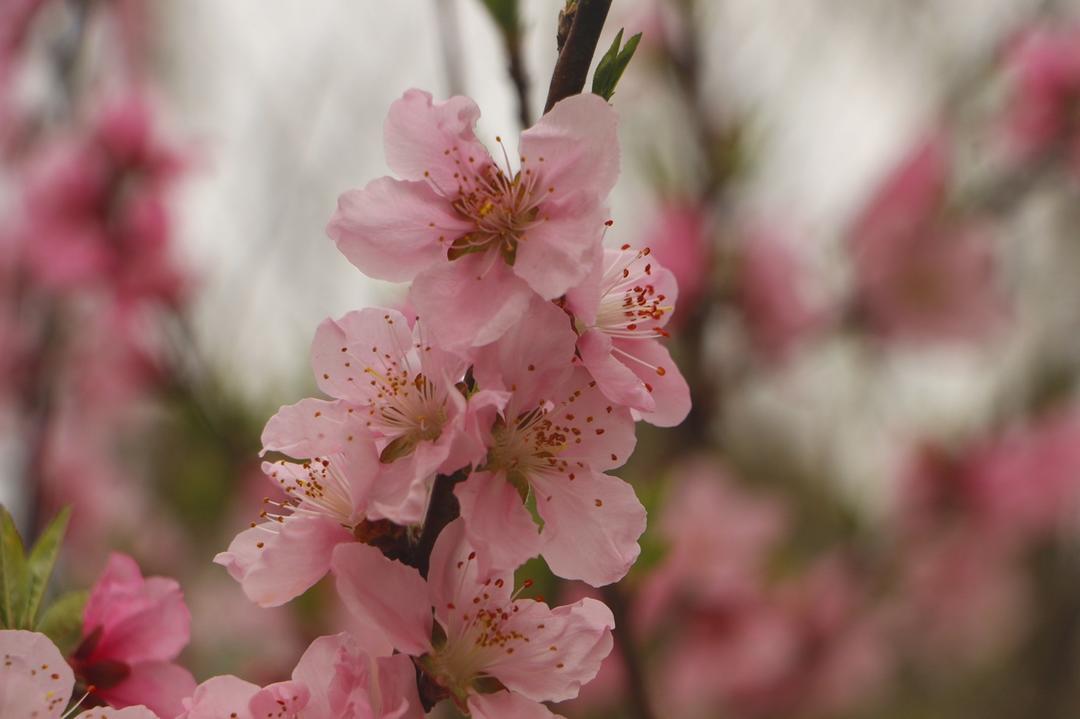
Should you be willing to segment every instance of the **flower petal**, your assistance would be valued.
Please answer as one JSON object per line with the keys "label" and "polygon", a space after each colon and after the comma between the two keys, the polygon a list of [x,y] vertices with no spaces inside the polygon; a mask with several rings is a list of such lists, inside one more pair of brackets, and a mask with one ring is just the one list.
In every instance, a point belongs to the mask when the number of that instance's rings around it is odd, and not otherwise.
{"label": "flower petal", "polygon": [[[638,359],[637,361],[627,359],[626,363],[629,369],[637,375],[646,386],[652,389],[651,393],[655,402],[655,409],[651,411],[635,411],[635,416],[657,427],[670,427],[678,425],[685,419],[691,408],[690,389],[666,347],[656,340],[638,340],[634,341],[616,340],[615,347]],[[658,373],[661,367],[664,374]]]}
{"label": "flower petal", "polygon": [[430,93],[412,88],[390,106],[384,126],[384,139],[387,163],[396,174],[407,180],[424,180],[427,176],[446,192],[457,190],[458,180],[454,173],[473,172],[491,161],[489,151],[475,138],[474,129],[481,112],[474,101],[464,96],[454,96],[445,101],[435,103]]}
{"label": "flower petal", "polygon": [[491,694],[475,694],[470,696],[467,703],[472,719],[505,719],[510,716],[516,719],[566,719],[561,715],[556,715],[541,703],[535,702],[512,692],[503,691]]}
{"label": "flower petal", "polygon": [[429,650],[432,619],[426,583],[416,569],[386,558],[378,549],[364,544],[352,543],[338,546],[334,551],[331,566],[336,578],[337,592],[349,611],[381,628],[393,645],[401,652],[418,657]]}
{"label": "flower petal", "polygon": [[504,471],[497,473],[474,471],[466,481],[456,485],[454,492],[458,499],[470,544],[477,550],[480,574],[486,576],[493,570],[512,571],[529,559],[540,554],[542,543],[537,526],[516,488],[511,484]]}
{"label": "flower petal", "polygon": [[341,452],[363,432],[363,425],[353,409],[348,403],[340,401],[328,401],[312,398],[308,398],[291,405],[282,406],[267,423],[261,437],[263,451],[277,451],[297,459],[307,459]]}
{"label": "flower petal", "polygon": [[337,545],[354,541],[352,533],[330,518],[322,516],[301,516],[293,515],[285,518],[281,523],[273,522],[267,523],[270,529],[261,526],[248,529],[238,534],[226,551],[215,556],[214,562],[226,567],[232,577],[237,580],[250,600],[262,607],[278,606],[302,594],[326,574],[330,567],[332,552]]}
{"label": "flower petal", "polygon": [[522,317],[534,293],[528,285],[514,274],[501,258],[487,253],[467,255],[451,262],[441,263],[420,274],[412,285],[409,297],[425,321],[435,343],[447,350],[461,352],[495,341]]}
{"label": "flower petal", "polygon": [[507,632],[518,631],[529,637],[529,642],[516,645],[514,654],[501,655],[497,662],[486,666],[486,671],[499,680],[508,688],[535,701],[563,701],[576,697],[582,685],[592,680],[599,671],[602,662],[612,650],[614,621],[610,608],[595,599],[587,598],[573,604],[550,609],[543,602],[518,603],[516,612],[507,623]]}
{"label": "flower petal", "polygon": [[651,394],[646,389],[642,380],[623,363],[612,354],[613,343],[611,337],[595,329],[586,332],[578,338],[577,347],[583,363],[603,394],[611,401],[620,405],[643,411],[651,411],[655,409],[656,404]]}
{"label": "flower petal", "polygon": [[174,717],[183,710],[183,700],[191,696],[195,691],[196,683],[191,673],[186,669],[174,663],[161,661],[130,664],[130,673],[126,678],[114,687],[98,691],[98,696],[113,707],[143,706],[162,717]]}
{"label": "flower petal", "polygon": [[595,265],[599,264],[602,256],[602,240],[607,211],[598,201],[583,197],[567,203],[562,207],[550,207],[546,203],[543,209],[547,218],[529,230],[518,242],[513,271],[527,282],[532,289],[545,299],[556,299],[585,279]]}
{"label": "flower petal", "polygon": [[44,634],[19,630],[0,630],[0,656],[4,657],[5,665],[0,672],[0,716],[15,719],[30,719],[35,716],[44,719],[57,719],[66,708],[74,683],[73,673],[54,644]]}
{"label": "flower petal", "polygon": [[631,485],[620,479],[598,472],[581,470],[573,481],[554,473],[538,474],[531,480],[537,494],[537,508],[545,522],[542,534],[544,541],[543,555],[553,573],[567,579],[579,579],[593,586],[600,586],[621,580],[641,552],[637,541],[646,527],[646,513]]}
{"label": "flower petal", "polygon": [[617,132],[618,117],[613,108],[599,96],[589,93],[584,93],[569,97],[559,102],[532,127],[522,133],[519,149],[524,158],[523,164],[541,173],[543,186],[555,188],[550,194],[554,200],[575,196],[583,191],[593,193],[602,201],[613,188],[619,173],[620,154]]}
{"label": "flower petal", "polygon": [[407,182],[384,177],[372,181],[363,188],[346,191],[338,198],[338,206],[325,231],[349,261],[369,277],[396,282],[409,281],[426,268],[445,260],[447,250],[452,243],[469,230],[470,225],[455,213],[449,201],[439,195],[425,182]]}
{"label": "flower petal", "polygon": [[224,675],[211,678],[198,686],[190,699],[185,700],[185,710],[176,719],[222,719],[227,716],[233,719],[253,719],[249,706],[251,699],[260,691],[260,687],[231,675]]}

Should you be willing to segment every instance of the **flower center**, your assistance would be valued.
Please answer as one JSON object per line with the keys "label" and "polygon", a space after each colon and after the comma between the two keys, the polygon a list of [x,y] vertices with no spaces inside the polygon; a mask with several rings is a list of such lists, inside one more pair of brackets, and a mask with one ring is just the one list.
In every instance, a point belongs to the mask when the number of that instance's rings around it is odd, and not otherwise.
{"label": "flower center", "polygon": [[542,402],[535,409],[520,414],[512,424],[507,425],[501,416],[496,422],[493,432],[493,441],[488,457],[486,467],[489,471],[503,471],[523,495],[527,493],[529,475],[564,463],[556,458],[568,445],[568,427],[559,426],[548,416],[554,407],[550,402]]}
{"label": "flower center", "polygon": [[601,281],[601,298],[594,326],[606,334],[617,338],[643,339],[669,336],[662,326],[665,319],[673,310],[665,295],[657,292],[652,279],[652,267],[649,248],[632,251],[628,245],[623,245],[620,251],[606,268]]}
{"label": "flower center", "polygon": [[280,460],[269,472],[270,479],[276,480],[289,498],[282,501],[265,498],[264,503],[275,508],[262,511],[260,517],[281,524],[287,515],[282,513],[328,516],[349,527],[356,523],[354,505],[348,483],[332,461],[326,458],[314,458],[307,462],[297,464]]}
{"label": "flower center", "polygon": [[371,378],[370,382],[376,389],[376,395],[369,406],[367,426],[392,440],[382,454],[383,461],[388,462],[411,453],[419,442],[436,440],[441,436],[443,428],[448,418],[447,409],[448,394],[446,389],[420,372],[413,372],[407,359],[402,363],[394,362],[379,370],[367,366],[364,371]]}
{"label": "flower center", "polygon": [[[425,660],[427,671],[464,704],[470,690],[489,677],[488,671],[504,659],[512,656],[521,647],[531,641],[524,632],[520,622],[513,622],[512,618],[520,611],[518,596],[534,584],[531,580],[526,580],[505,603],[492,598],[492,592],[501,592],[505,581],[499,578],[478,586],[475,596],[463,607],[448,605],[450,613],[446,638]],[[476,558],[474,552],[459,566],[470,563]]]}

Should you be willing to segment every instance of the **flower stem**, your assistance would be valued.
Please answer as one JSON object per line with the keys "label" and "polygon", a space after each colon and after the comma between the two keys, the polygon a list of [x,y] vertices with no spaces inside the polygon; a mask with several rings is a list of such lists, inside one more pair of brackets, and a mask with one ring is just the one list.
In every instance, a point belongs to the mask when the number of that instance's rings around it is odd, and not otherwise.
{"label": "flower stem", "polygon": [[580,93],[583,89],[601,32],[613,0],[571,0],[564,12],[564,18],[570,18],[570,27],[555,66],[544,111],[549,112],[556,103],[563,99]]}

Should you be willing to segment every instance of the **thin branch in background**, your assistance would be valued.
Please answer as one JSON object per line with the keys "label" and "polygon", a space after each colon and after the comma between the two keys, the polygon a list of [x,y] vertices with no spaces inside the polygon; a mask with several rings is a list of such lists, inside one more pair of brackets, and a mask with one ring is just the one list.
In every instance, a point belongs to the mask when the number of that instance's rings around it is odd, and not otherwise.
{"label": "thin branch in background", "polygon": [[629,618],[625,599],[616,585],[607,585],[600,590],[603,600],[611,609],[615,625],[613,632],[616,645],[615,649],[621,656],[626,666],[627,683],[630,696],[628,717],[632,719],[654,719],[646,685],[646,675],[640,661],[639,653],[631,635]]}
{"label": "thin branch in background", "polygon": [[516,28],[513,32],[503,32],[503,37],[508,59],[508,72],[516,91],[519,122],[522,128],[528,128],[532,123],[532,111],[529,96],[529,79],[522,52],[522,33]]}
{"label": "thin branch in background", "polygon": [[521,127],[526,128],[532,124],[532,113],[529,92],[530,83],[523,56],[523,46],[524,34],[520,17],[518,0],[481,0],[501,34],[507,57],[508,74],[515,88],[517,101],[518,117]]}
{"label": "thin branch in background", "polygon": [[[571,0],[572,4],[565,9],[564,19],[572,13],[572,18],[569,30],[555,66],[544,111],[548,112],[561,100],[579,93],[583,90],[592,61],[612,0]],[[560,21],[560,28],[564,28],[564,23]]]}
{"label": "thin branch in background", "polygon": [[434,0],[444,65],[447,94],[451,96],[464,94],[465,89],[463,69],[460,27],[458,20],[457,7],[457,0]]}

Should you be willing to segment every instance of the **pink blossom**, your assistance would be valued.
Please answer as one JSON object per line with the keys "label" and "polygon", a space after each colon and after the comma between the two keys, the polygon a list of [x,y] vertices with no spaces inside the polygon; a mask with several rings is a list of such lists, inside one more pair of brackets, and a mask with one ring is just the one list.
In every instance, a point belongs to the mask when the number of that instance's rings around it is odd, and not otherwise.
{"label": "pink blossom", "polygon": [[119,708],[142,704],[163,716],[174,716],[180,709],[180,700],[191,694],[195,684],[190,672],[173,662],[190,639],[190,616],[177,581],[160,577],[143,578],[137,564],[129,556],[112,554],[104,572],[92,589],[84,612],[83,639],[73,658],[73,663],[80,678],[96,687],[94,697]]}
{"label": "pink blossom", "polygon": [[1080,27],[1067,24],[1060,26],[1034,27],[1020,34],[1008,47],[1005,63],[1013,76],[1012,92],[1005,116],[1005,129],[1008,149],[1018,160],[1031,160],[1056,148],[1064,148],[1067,161],[1076,169],[1080,169],[1080,140],[1077,136],[1073,109],[1080,96]]}
{"label": "pink blossom", "polygon": [[[74,684],[74,675],[56,647],[44,634],[19,630],[0,630],[0,655],[3,659],[3,665],[0,669],[0,715],[6,719],[58,719],[66,713]],[[145,707],[139,706],[117,710],[109,708],[94,709],[80,713],[76,719],[158,719],[157,715]]]}
{"label": "pink blossom", "polygon": [[916,452],[908,462],[901,480],[900,519],[913,536],[957,522],[970,522],[981,536],[1015,545],[1042,535],[1051,535],[1071,521],[1080,499],[1080,418],[1072,413],[1048,416],[984,439],[953,454],[931,447]]}
{"label": "pink blossom", "polygon": [[711,598],[703,597],[681,610],[679,628],[667,631],[668,644],[662,652],[656,675],[672,710],[672,716],[702,718],[728,712],[738,716],[775,716],[796,710],[825,715],[845,711],[872,695],[882,684],[889,664],[881,625],[869,608],[853,576],[832,559],[825,559],[804,575],[774,588],[762,582],[754,594]]}
{"label": "pink blossom", "polygon": [[422,719],[423,712],[417,693],[413,663],[404,655],[373,658],[367,654],[355,638],[347,634],[317,638],[304,653],[292,674],[291,680],[270,685],[264,688],[229,675],[215,677],[201,684],[184,703],[184,709],[177,719],[261,719],[270,716],[292,719]]}
{"label": "pink blossom", "polygon": [[856,280],[857,310],[873,332],[888,338],[901,340],[962,339],[978,338],[994,327],[1002,317],[1003,307],[995,282],[994,258],[984,229],[972,221],[948,219],[944,214],[949,168],[948,145],[944,137],[934,136],[918,145],[878,190],[854,226],[852,238]]}
{"label": "pink blossom", "polygon": [[[629,483],[603,473],[624,463],[635,447],[634,426],[629,411],[606,399],[584,368],[573,366],[575,336],[565,312],[538,297],[521,323],[478,354],[473,370],[480,387],[513,393],[490,429],[487,460],[455,489],[471,542],[480,550],[482,570],[512,568],[540,552],[555,575],[585,581],[597,587],[623,578],[640,551],[637,542],[645,527],[645,512]],[[524,501],[530,492],[545,526],[539,531]]]}
{"label": "pink blossom", "polygon": [[949,665],[957,660],[970,661],[986,657],[1011,645],[1025,628],[1025,617],[1031,608],[1032,599],[1023,571],[1009,551],[993,536],[985,537],[970,527],[929,538],[916,538],[903,548],[900,583],[895,596],[897,633],[919,657],[932,664]]}
{"label": "pink blossom", "polygon": [[[441,533],[433,548],[427,582],[415,569],[389,559],[372,547],[360,544],[343,545],[335,550],[333,565],[338,590],[348,609],[382,628],[393,645],[402,652],[419,658],[417,663],[436,684],[446,690],[459,708],[475,717],[496,717],[513,708],[512,716],[549,717],[539,702],[571,699],[594,676],[613,645],[611,612],[601,603],[590,599],[552,609],[540,600],[518,598],[511,572],[480,573],[479,549],[470,544],[462,519],[451,522]],[[483,694],[481,688],[489,678],[498,681],[513,697]],[[438,639],[432,641],[432,608],[441,631]]]}
{"label": "pink blossom", "polygon": [[654,631],[662,618],[677,616],[680,603],[744,601],[756,597],[761,579],[761,568],[787,528],[787,515],[776,500],[740,489],[731,479],[723,466],[711,458],[700,457],[679,467],[658,523],[659,532],[667,544],[667,551],[661,563],[649,573],[637,593],[634,610],[637,626],[644,631]]}
{"label": "pink blossom", "polygon": [[106,105],[87,136],[73,136],[53,143],[29,168],[24,197],[23,227],[20,232],[29,269],[41,284],[58,292],[103,285],[122,303],[149,298],[172,302],[179,298],[184,282],[171,257],[171,225],[164,198],[179,163],[174,154],[161,146],[152,135],[150,108],[141,97],[131,96]]}
{"label": "pink blossom", "polygon": [[778,237],[767,231],[760,230],[751,233],[741,254],[738,272],[736,300],[743,314],[746,330],[754,347],[767,358],[782,360],[789,356],[793,349],[822,325],[825,315],[820,307],[816,307],[808,295],[805,283],[807,276],[806,269],[798,256]]}
{"label": "pink blossom", "polygon": [[494,341],[523,315],[533,294],[553,300],[581,281],[599,259],[606,196],[617,178],[619,163],[615,111],[599,97],[586,93],[565,99],[521,135],[519,171],[499,167],[473,133],[480,111],[470,99],[458,96],[437,104],[428,93],[412,89],[391,106],[384,130],[388,164],[403,180],[385,177],[343,194],[326,230],[349,260],[369,276],[392,281],[413,281],[411,301],[427,322],[437,344],[450,349],[484,345]]}
{"label": "pink blossom", "polygon": [[589,371],[602,393],[613,402],[631,408],[635,416],[658,426],[675,426],[683,421],[691,408],[689,388],[666,348],[657,339],[669,335],[664,329],[675,307],[678,290],[673,274],[653,260],[650,249],[633,250],[626,244],[619,250],[605,250],[603,262],[584,283],[567,293],[567,305],[574,313],[578,331],[577,349],[582,363]]}
{"label": "pink blossom", "polygon": [[262,436],[264,451],[280,452],[304,461],[297,463],[284,460],[263,465],[267,476],[287,495],[282,501],[272,500],[265,522],[243,532],[214,561],[227,567],[251,599],[262,606],[276,606],[304,592],[328,571],[331,552],[338,543],[352,541],[362,522],[387,520],[403,526],[421,521],[431,477],[437,472],[450,472],[482,458],[486,451],[477,423],[485,405],[502,406],[501,394],[480,391],[468,402],[455,385],[465,375],[466,363],[423,341],[423,322],[410,331],[405,318],[394,310],[366,309],[321,323],[312,345],[312,361],[318,384],[333,400],[307,399],[283,408],[268,422]]}
{"label": "pink blossom", "polygon": [[[394,310],[368,309],[321,323],[312,346],[312,362],[319,387],[330,396],[339,399],[358,420],[347,425],[375,438],[383,465],[379,483],[390,491],[398,487],[423,500],[423,482],[437,472],[450,473],[482,458],[486,450],[475,431],[476,407],[506,401],[485,391],[468,403],[456,386],[464,378],[467,362],[442,350],[425,340],[426,322],[419,320],[411,330],[404,316]],[[278,428],[275,417],[263,435],[266,448],[289,452],[289,438],[303,437],[294,424]]]}

